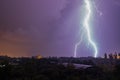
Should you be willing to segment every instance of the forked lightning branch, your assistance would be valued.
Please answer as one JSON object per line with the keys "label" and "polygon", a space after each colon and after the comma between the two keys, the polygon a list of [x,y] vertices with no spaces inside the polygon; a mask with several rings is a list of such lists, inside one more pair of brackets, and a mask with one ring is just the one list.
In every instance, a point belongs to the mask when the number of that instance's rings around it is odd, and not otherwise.
{"label": "forked lightning branch", "polygon": [[[85,12],[84,19],[83,19],[84,21],[83,21],[83,26],[86,33],[85,33],[85,35],[87,37],[87,40],[92,47],[94,51],[94,57],[97,57],[98,54],[98,49],[96,43],[94,41],[91,34],[91,27],[89,23],[90,23],[90,20],[91,20],[92,10],[91,8],[92,8],[92,3],[91,3],[91,0],[84,0],[84,3],[85,3],[85,11],[86,11],[86,13]],[[75,45],[74,57],[77,57],[77,50],[79,49],[78,47],[79,47],[82,41],[82,37],[81,37],[81,40],[78,43],[76,43],[76,45]],[[82,36],[82,35],[81,35]]]}

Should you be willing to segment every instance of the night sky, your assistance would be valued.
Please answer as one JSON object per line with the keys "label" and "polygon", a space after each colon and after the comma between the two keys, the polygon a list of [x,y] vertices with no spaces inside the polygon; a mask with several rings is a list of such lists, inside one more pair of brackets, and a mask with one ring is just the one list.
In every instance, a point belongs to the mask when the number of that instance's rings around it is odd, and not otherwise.
{"label": "night sky", "polygon": [[[73,56],[74,51],[74,47],[76,43],[80,37],[82,30],[80,30],[82,19],[82,14],[83,0],[0,0],[0,54],[2,54],[10,56],[32,56],[36,55],[49,56]],[[99,56],[103,56],[105,52],[109,53],[114,52],[120,52],[120,0],[95,0],[95,2],[97,9],[94,8],[93,20],[91,24],[92,24],[92,32],[94,37],[93,37],[95,41],[97,44],[99,51]],[[87,48],[88,43],[86,39],[80,46],[78,52],[78,57],[87,56],[93,56],[93,52],[92,48],[88,47]],[[101,16],[96,10],[98,9],[102,14]]]}

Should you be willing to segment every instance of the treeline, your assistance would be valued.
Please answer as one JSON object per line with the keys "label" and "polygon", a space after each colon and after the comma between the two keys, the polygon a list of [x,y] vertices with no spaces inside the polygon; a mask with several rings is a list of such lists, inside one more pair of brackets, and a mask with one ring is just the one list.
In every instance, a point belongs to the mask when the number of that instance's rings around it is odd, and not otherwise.
{"label": "treeline", "polygon": [[112,71],[105,71],[101,68],[98,66],[92,65],[94,66],[85,69],[81,68],[80,69],[76,69],[74,65],[69,65],[65,66],[61,63],[57,63],[57,62],[56,58],[54,62],[54,59],[44,59],[46,58],[38,60],[36,59],[24,59],[18,60],[19,64],[9,63],[9,60],[4,60],[0,62],[0,65],[3,65],[1,66],[0,67],[0,80],[120,80],[120,75],[119,77],[120,71],[120,65],[118,64],[115,65],[115,69]]}

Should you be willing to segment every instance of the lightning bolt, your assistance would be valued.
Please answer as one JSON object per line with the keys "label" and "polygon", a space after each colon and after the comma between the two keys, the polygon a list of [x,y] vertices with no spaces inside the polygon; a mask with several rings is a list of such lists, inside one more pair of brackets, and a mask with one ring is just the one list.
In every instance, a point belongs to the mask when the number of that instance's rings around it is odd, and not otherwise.
{"label": "lightning bolt", "polygon": [[76,42],[74,53],[74,57],[77,57],[77,52],[78,46],[82,43],[83,35],[84,34],[82,34],[79,42],[77,44]]}
{"label": "lightning bolt", "polygon": [[[86,13],[85,17],[83,18],[85,18],[83,24],[85,32],[86,30],[86,34],[85,37],[86,35],[89,43],[90,43],[94,50],[94,57],[97,57],[98,53],[98,50],[96,44],[93,40],[91,36],[90,24],[89,23],[91,16],[92,12],[90,0],[84,0],[85,4],[85,8],[87,12]],[[78,43],[77,42],[75,46],[74,57],[77,57],[77,50],[79,45],[80,45],[82,41],[82,37],[81,35],[81,39]]]}

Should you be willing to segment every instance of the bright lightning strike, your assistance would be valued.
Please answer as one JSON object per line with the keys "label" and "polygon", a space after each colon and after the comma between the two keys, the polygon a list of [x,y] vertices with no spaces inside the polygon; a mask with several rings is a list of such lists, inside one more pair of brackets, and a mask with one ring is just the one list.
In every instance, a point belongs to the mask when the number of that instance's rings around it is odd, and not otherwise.
{"label": "bright lightning strike", "polygon": [[89,42],[93,47],[95,51],[94,53],[94,57],[97,57],[98,52],[97,47],[94,41],[92,40],[91,35],[90,29],[89,22],[91,15],[91,9],[90,0],[85,0],[87,13],[86,18],[85,16],[84,26],[87,32],[88,40]]}
{"label": "bright lightning strike", "polygon": [[[85,8],[87,12],[86,13],[85,18],[83,23],[84,29],[85,29],[87,38],[92,47],[93,47],[94,51],[94,57],[97,57],[98,53],[98,50],[96,44],[93,40],[91,36],[90,24],[89,23],[91,16],[92,11],[91,6],[90,0],[84,0],[85,4]],[[82,36],[81,39],[75,46],[74,57],[78,56],[77,55],[77,51],[78,47],[81,43],[82,41]]]}

